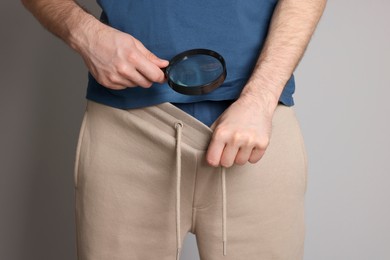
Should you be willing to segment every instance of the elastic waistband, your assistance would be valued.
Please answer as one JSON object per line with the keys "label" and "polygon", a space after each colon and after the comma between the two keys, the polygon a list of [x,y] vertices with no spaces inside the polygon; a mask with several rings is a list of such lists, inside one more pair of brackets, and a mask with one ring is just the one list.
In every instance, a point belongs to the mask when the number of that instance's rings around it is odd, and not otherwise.
{"label": "elastic waistband", "polygon": [[213,131],[205,124],[179,108],[168,102],[142,108],[126,109],[119,109],[87,99],[87,110],[96,111],[101,111],[98,113],[107,113],[107,116],[112,117],[122,117],[124,113],[119,113],[125,111],[146,122],[156,127],[161,131],[164,132],[170,136],[175,137],[176,133],[174,126],[177,122],[181,122],[183,126],[183,130],[182,143],[186,144],[195,149],[206,151],[211,139]]}
{"label": "elastic waistband", "polygon": [[159,127],[159,129],[168,133],[173,136],[175,135],[174,128],[171,127],[179,121],[183,124],[183,129],[182,142],[196,149],[201,150],[207,150],[207,148],[211,139],[213,131],[206,125],[194,117],[188,114],[170,103],[166,102],[153,106],[146,107],[139,109],[132,109],[126,110],[131,113],[136,113],[141,114],[138,116],[144,116],[148,115],[147,120],[151,123]]}

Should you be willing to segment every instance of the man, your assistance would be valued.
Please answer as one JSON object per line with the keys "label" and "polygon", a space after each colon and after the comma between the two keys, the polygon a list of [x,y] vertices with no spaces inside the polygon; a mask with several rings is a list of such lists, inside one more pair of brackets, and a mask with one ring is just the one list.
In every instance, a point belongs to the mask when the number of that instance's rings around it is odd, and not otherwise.
{"label": "man", "polygon": [[[196,235],[201,259],[275,259],[286,260],[303,259],[304,226],[303,208],[306,185],[306,154],[298,123],[292,110],[294,86],[293,72],[303,53],[324,9],[326,0],[308,0],[192,1],[161,1],[103,0],[97,1],[103,10],[100,20],[95,19],[72,0],[22,0],[25,5],[47,29],[62,39],[82,56],[90,72],[87,95],[88,103],[80,133],[75,171],[77,246],[79,259],[178,259],[183,236],[189,231]],[[228,76],[224,84],[209,94],[195,96],[188,96],[176,93],[166,85],[163,70],[175,54],[193,48],[207,48],[219,52],[226,59]]]}

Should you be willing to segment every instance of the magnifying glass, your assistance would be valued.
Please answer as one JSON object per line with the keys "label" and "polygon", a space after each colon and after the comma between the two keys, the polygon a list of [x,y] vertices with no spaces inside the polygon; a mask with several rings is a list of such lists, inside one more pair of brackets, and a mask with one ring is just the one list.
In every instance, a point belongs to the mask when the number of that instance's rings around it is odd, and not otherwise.
{"label": "magnifying glass", "polygon": [[163,70],[166,76],[168,84],[172,89],[182,94],[191,95],[199,95],[208,93],[220,86],[224,81],[227,75],[225,62],[222,56],[218,53],[214,51],[206,49],[193,49],[180,53],[171,59],[169,65],[165,68]]}

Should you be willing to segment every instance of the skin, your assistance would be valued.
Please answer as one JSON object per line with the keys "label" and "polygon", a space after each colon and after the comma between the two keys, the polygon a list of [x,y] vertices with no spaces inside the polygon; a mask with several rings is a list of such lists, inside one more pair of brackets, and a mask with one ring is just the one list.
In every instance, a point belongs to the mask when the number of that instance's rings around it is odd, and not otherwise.
{"label": "skin", "polygon": [[[219,166],[230,167],[234,164],[242,165],[248,162],[255,163],[261,159],[269,143],[271,135],[272,118],[283,88],[301,59],[326,5],[326,0],[279,0],[272,18],[268,35],[265,43],[252,74],[240,96],[212,125],[213,135],[206,156],[207,162],[212,166]],[[148,88],[155,82],[161,83],[165,81],[162,69],[170,63],[157,57],[144,47],[142,43],[130,35],[119,31],[102,23],[84,10],[72,0],[21,0],[27,9],[50,31],[63,40],[72,48],[80,54],[89,70],[99,83],[110,89],[123,89],[137,86]]]}

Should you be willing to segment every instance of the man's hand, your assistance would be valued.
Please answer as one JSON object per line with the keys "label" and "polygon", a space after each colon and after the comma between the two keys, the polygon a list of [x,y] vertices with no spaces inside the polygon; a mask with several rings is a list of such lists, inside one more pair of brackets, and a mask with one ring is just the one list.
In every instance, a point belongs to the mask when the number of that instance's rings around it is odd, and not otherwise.
{"label": "man's hand", "polygon": [[141,86],[147,88],[151,86],[153,82],[157,82],[161,83],[165,81],[164,73],[160,69],[168,66],[169,62],[165,60],[160,59],[144,47],[142,43],[130,35],[119,31],[96,21],[93,26],[89,26],[88,34],[83,37],[83,39],[76,49],[82,56],[86,65],[91,73],[99,83],[108,88],[115,89],[123,89],[127,87]]}
{"label": "man's hand", "polygon": [[167,66],[169,62],[158,58],[144,47],[142,43],[130,35],[119,31],[102,23],[83,9],[73,0],[22,0],[23,4],[29,9],[45,28],[63,40],[80,54],[89,70],[98,82],[104,86],[113,89],[123,89],[127,87],[141,86],[146,88],[151,86],[153,82],[157,82],[162,83],[165,79],[164,74],[161,69]]}
{"label": "man's hand", "polygon": [[246,96],[242,95],[241,97],[226,109],[216,121],[212,125],[210,128],[214,130],[212,138],[207,151],[206,159],[209,164],[216,167],[220,165],[228,168],[234,164],[242,165],[248,162],[255,163],[259,161],[263,155],[269,143],[271,134],[272,116],[273,112],[269,108],[268,102],[262,103],[259,98],[250,95]]}

